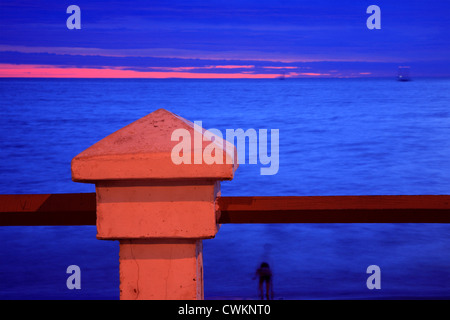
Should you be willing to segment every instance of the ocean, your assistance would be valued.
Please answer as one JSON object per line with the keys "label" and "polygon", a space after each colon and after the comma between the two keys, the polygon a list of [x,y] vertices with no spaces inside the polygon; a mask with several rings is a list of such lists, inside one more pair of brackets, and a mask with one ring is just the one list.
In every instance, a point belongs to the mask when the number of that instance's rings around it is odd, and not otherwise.
{"label": "ocean", "polygon": [[[261,163],[240,165],[233,180],[222,183],[222,196],[283,196],[350,195],[429,195],[450,194],[450,79],[419,79],[409,82],[398,82],[393,79],[289,79],[283,80],[81,79],[0,79],[0,194],[29,194],[95,192],[93,185],[71,182],[70,162],[72,158],[107,135],[162,107],[191,121],[202,121],[204,128],[231,129],[279,129],[279,171],[274,175],[260,175]],[[450,298],[450,224],[227,224],[222,225],[215,239],[203,241],[205,299],[258,299],[257,282],[252,278],[261,261],[269,262],[274,274],[274,299],[361,299]],[[97,241],[95,226],[77,227],[0,227],[0,299],[119,299],[118,241]],[[68,290],[66,284],[68,265],[78,265],[81,270],[81,290]],[[366,285],[369,265],[379,265],[381,273],[381,289],[369,290]]]}

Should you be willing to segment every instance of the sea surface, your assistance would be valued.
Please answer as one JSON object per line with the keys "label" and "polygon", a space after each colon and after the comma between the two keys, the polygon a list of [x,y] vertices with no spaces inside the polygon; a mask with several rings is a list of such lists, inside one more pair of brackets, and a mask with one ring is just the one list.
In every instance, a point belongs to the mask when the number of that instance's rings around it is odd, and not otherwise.
{"label": "sea surface", "polygon": [[[56,79],[0,79],[0,194],[64,193],[95,192],[93,185],[71,182],[70,162],[72,158],[107,135],[159,108],[164,108],[191,121],[202,121],[204,128],[229,129],[279,129],[279,172],[274,175],[260,175],[261,164],[242,164],[236,172],[234,180],[222,183],[222,196],[253,196],[378,195],[427,195],[450,194],[450,79],[418,79],[405,83],[389,79],[212,80]],[[225,224],[214,239],[204,241],[204,278],[206,299],[258,299],[257,282],[252,278],[261,261],[267,261],[274,271],[274,299],[343,299],[450,298],[450,224]],[[118,242],[96,240],[96,226],[76,227],[0,227],[0,299],[119,299],[119,279]],[[68,265],[78,265],[81,269],[81,290],[69,290],[66,285]],[[375,264],[381,269],[381,289],[368,290],[366,268]]]}

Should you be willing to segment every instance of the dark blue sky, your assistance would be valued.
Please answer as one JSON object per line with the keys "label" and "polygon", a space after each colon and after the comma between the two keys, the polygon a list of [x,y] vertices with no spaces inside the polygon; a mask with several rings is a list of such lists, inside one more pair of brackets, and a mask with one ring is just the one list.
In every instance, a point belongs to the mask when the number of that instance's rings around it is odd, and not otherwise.
{"label": "dark blue sky", "polygon": [[[58,68],[107,68],[145,72],[234,73],[258,74],[277,73],[284,71],[293,76],[388,76],[395,73],[398,65],[410,65],[413,74],[425,76],[450,76],[450,2],[442,0],[398,1],[335,0],[297,1],[242,0],[162,1],[30,1],[0,2],[0,64],[10,65],[51,66]],[[69,30],[66,26],[67,6],[77,4],[81,10],[81,30]],[[381,30],[370,30],[366,27],[367,7],[374,4],[381,8]],[[210,66],[231,66],[235,67],[218,69]]]}

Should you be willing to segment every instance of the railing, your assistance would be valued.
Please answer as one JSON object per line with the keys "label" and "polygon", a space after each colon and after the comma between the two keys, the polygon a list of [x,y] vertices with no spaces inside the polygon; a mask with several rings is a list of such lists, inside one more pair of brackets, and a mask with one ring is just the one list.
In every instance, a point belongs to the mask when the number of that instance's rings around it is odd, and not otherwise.
{"label": "railing", "polygon": [[[233,223],[246,224],[265,223],[410,223],[450,223],[450,195],[409,195],[391,196],[321,196],[237,197],[219,197],[217,223],[222,224]],[[96,193],[80,193],[78,194],[35,194],[13,195],[0,195],[0,226],[45,226],[96,225]]]}
{"label": "railing", "polygon": [[0,226],[77,225],[97,225],[97,239],[119,240],[120,282],[120,299],[203,299],[203,265],[202,240],[214,238],[219,229],[218,224],[229,223],[450,223],[450,195],[386,196],[326,196],[304,197],[222,197],[220,193],[220,181],[233,179],[237,164],[237,153],[227,143],[214,140],[215,147],[224,152],[223,163],[177,164],[173,162],[173,149],[176,142],[172,141],[174,129],[200,139],[200,144],[189,150],[193,160],[204,154],[206,131],[200,130],[191,123],[165,110],[161,109],[115,132],[84,151],[72,160],[72,181],[95,184],[97,193],[27,195],[0,195]]}

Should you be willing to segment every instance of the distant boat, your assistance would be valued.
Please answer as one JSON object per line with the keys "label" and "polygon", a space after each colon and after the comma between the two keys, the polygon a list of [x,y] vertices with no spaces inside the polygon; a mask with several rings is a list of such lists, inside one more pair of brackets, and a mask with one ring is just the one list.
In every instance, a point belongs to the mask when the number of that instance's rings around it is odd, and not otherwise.
{"label": "distant boat", "polygon": [[285,80],[285,73],[284,72],[277,78],[280,80]]}
{"label": "distant boat", "polygon": [[397,80],[402,82],[411,81],[410,72],[410,67],[408,66],[399,66],[398,71]]}

